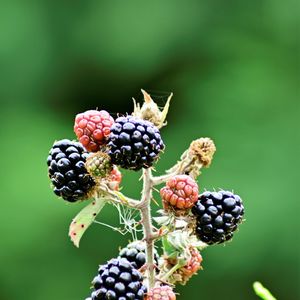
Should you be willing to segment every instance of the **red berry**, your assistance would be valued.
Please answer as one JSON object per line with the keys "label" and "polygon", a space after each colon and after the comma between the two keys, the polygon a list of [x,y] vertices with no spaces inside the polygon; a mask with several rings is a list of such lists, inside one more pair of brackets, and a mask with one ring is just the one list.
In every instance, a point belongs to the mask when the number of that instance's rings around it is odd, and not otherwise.
{"label": "red berry", "polygon": [[95,152],[99,150],[100,146],[106,143],[106,140],[110,133],[110,128],[113,124],[114,120],[107,111],[103,110],[99,111],[95,110],[90,110],[83,113],[78,114],[75,119],[74,131],[77,137],[80,142],[87,150],[91,152]]}
{"label": "red berry", "polygon": [[176,300],[176,296],[171,287],[166,285],[162,286],[158,286],[153,288],[147,293],[146,300]]}
{"label": "red berry", "polygon": [[165,209],[167,209],[171,206],[176,209],[187,209],[191,208],[198,199],[198,186],[196,182],[190,176],[186,175],[177,175],[167,181],[166,186],[161,189],[160,192],[163,202]]}
{"label": "red berry", "polygon": [[184,275],[184,277],[190,278],[191,277],[198,272],[201,268],[202,257],[198,250],[195,248],[191,247],[190,251],[191,257],[191,258],[188,262],[184,267],[180,268],[180,272]]}

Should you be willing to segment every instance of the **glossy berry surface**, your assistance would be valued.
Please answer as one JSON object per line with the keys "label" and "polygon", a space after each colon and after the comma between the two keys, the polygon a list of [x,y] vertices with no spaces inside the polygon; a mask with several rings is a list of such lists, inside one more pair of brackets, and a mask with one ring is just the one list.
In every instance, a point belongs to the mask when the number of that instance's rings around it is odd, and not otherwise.
{"label": "glossy berry surface", "polygon": [[111,259],[107,264],[106,264],[99,267],[98,275],[94,279],[92,283],[94,288],[94,290],[91,295],[91,300],[116,300],[114,299],[123,300],[143,300],[146,293],[146,287],[142,284],[143,279],[142,275],[124,258]]}
{"label": "glossy berry surface", "polygon": [[166,186],[160,190],[160,194],[162,198],[164,206],[167,210],[170,206],[176,209],[187,209],[191,208],[198,199],[198,186],[196,182],[190,176],[186,175],[177,175],[172,178],[166,182]]}
{"label": "glossy berry surface", "polygon": [[192,213],[196,216],[196,233],[200,240],[208,244],[222,243],[231,239],[239,224],[242,222],[244,213],[244,207],[241,198],[231,192],[222,190],[218,192],[206,192],[200,195],[198,200],[192,209]]}
{"label": "glossy berry surface", "polygon": [[54,143],[49,153],[47,160],[49,178],[50,178],[54,188],[54,193],[58,196],[62,197],[65,201],[73,202],[87,198],[87,194],[95,184],[91,176],[86,171],[85,164],[88,154],[80,143],[71,141],[66,139],[64,139]]}
{"label": "glossy berry surface", "polygon": [[97,152],[100,148],[101,145],[105,144],[110,133],[110,129],[114,122],[114,120],[107,111],[103,110],[99,111],[95,110],[89,110],[85,112],[78,114],[75,119],[74,131],[80,143],[84,146],[87,151],[92,152]]}
{"label": "glossy berry surface", "polygon": [[132,116],[128,116],[126,117],[120,117],[115,120],[115,122],[111,128],[111,132],[108,143],[109,149],[108,153],[111,157],[112,163],[126,169],[139,170],[142,168],[150,168],[158,158],[160,153],[164,148],[164,144],[161,138],[158,128],[148,121]]}
{"label": "glossy berry surface", "polygon": [[171,287],[166,285],[162,286],[157,286],[151,289],[148,293],[145,300],[176,300],[176,296]]}
{"label": "glossy berry surface", "polygon": [[[123,258],[125,258],[131,263],[134,268],[139,269],[145,265],[146,264],[145,243],[140,241],[136,241],[138,242],[133,242],[129,244],[124,248],[120,250],[119,256]],[[156,264],[158,264],[158,255],[156,251],[154,252],[155,260]]]}

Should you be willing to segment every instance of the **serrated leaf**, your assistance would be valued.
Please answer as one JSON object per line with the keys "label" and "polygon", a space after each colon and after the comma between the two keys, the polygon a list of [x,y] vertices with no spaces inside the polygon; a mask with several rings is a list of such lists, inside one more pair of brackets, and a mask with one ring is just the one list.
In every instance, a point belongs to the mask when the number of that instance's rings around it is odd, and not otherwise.
{"label": "serrated leaf", "polygon": [[76,247],[79,247],[79,244],[82,237],[85,232],[95,219],[105,205],[105,204],[107,200],[103,198],[97,198],[91,203],[82,209],[76,216],[72,221],[69,228],[69,235],[72,241]]}
{"label": "serrated leaf", "polygon": [[185,232],[181,232],[178,230],[171,233],[164,237],[163,237],[162,241],[164,250],[167,256],[171,258],[177,258],[181,257],[186,260],[187,251],[189,242],[188,238],[188,234]]}
{"label": "serrated leaf", "polygon": [[172,258],[176,258],[178,254],[178,253],[177,249],[173,247],[173,245],[169,242],[168,237],[169,236],[164,236],[162,239],[162,243],[164,251],[164,253],[168,256],[166,257]]}

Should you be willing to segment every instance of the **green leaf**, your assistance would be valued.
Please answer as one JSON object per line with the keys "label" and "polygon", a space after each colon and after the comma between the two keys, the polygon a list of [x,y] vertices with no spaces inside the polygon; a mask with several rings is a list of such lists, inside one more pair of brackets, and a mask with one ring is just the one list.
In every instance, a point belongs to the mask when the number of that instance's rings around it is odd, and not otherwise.
{"label": "green leaf", "polygon": [[169,241],[168,236],[164,236],[162,239],[162,243],[164,251],[165,254],[169,257],[174,257],[175,254],[176,256],[177,250]]}
{"label": "green leaf", "polygon": [[181,233],[179,231],[175,231],[163,237],[162,242],[164,250],[164,251],[169,258],[176,258],[184,256],[185,250],[186,252],[187,244],[186,237]]}
{"label": "green leaf", "polygon": [[76,247],[79,247],[80,240],[87,229],[90,226],[104,206],[107,200],[103,198],[97,198],[91,203],[82,209],[76,216],[72,221],[69,228],[69,235],[72,241]]}

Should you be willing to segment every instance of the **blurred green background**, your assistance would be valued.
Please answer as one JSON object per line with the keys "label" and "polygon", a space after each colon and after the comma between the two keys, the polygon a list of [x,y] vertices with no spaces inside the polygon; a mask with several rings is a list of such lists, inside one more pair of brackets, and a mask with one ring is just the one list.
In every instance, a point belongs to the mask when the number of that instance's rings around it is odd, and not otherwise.
{"label": "blurred green background", "polygon": [[[89,294],[89,284],[96,272],[97,265],[116,255],[119,246],[125,246],[129,238],[95,224],[83,238],[80,249],[76,249],[69,240],[67,234],[70,221],[83,205],[79,204],[69,205],[56,198],[49,187],[45,159],[54,139],[74,138],[72,127],[75,114],[84,110],[98,108],[121,113],[132,112],[132,96],[141,101],[140,88],[144,88],[157,100],[163,103],[170,91],[175,92],[168,118],[168,126],[161,131],[167,148],[157,167],[161,171],[171,166],[188,146],[191,140],[201,136],[209,136],[215,140],[217,151],[212,166],[204,171],[198,182],[201,190],[217,188],[232,189],[243,197],[246,209],[246,220],[232,242],[225,246],[213,246],[203,252],[204,268],[186,287],[178,288],[181,300],[188,299],[257,299],[251,288],[253,280],[261,280],[280,299],[297,299],[299,295],[299,199],[297,187],[299,183],[299,66],[299,1],[232,1],[129,1],[1,1],[0,13],[1,197],[0,300],[83,299]],[[139,174],[125,173],[124,191],[137,198],[140,192],[136,184]],[[106,207],[99,220],[117,225],[117,213],[112,207]]]}

